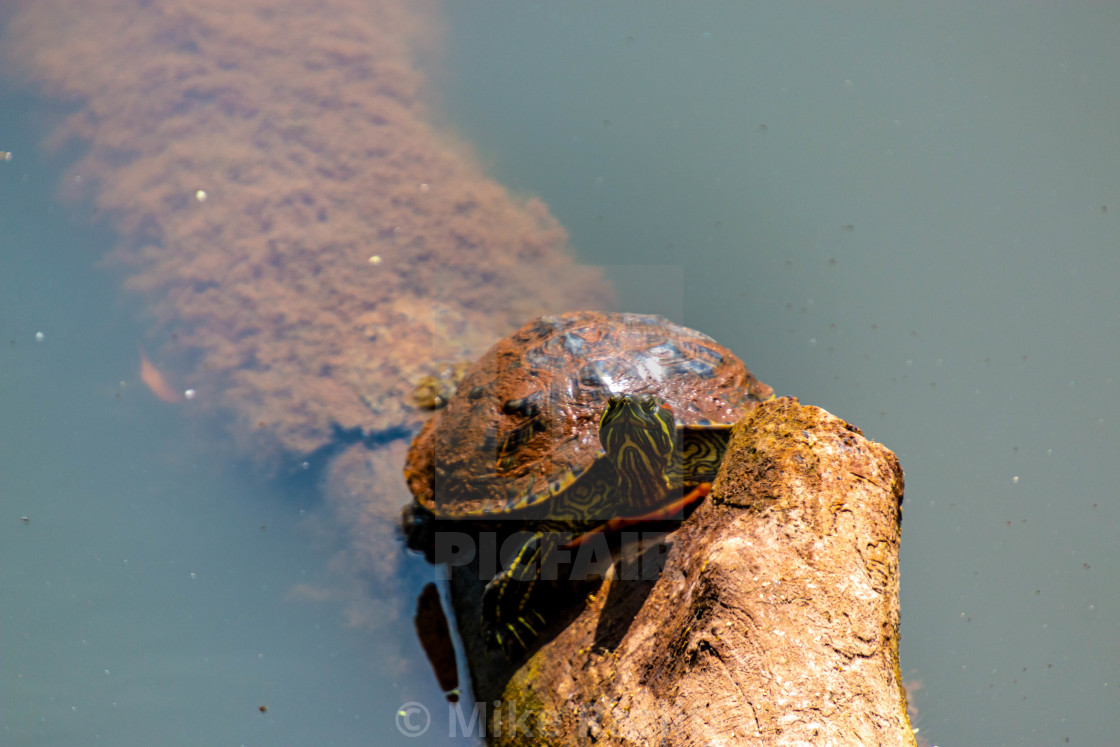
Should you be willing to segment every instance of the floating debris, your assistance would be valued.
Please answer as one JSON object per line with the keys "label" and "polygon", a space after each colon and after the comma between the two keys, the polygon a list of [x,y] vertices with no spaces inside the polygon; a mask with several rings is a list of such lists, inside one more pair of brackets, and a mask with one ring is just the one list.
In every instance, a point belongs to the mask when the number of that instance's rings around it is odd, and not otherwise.
{"label": "floating debris", "polygon": [[140,377],[144,384],[160,399],[169,403],[178,403],[182,398],[179,392],[169,385],[162,373],[151,363],[143,347],[138,344],[138,348],[140,356]]}

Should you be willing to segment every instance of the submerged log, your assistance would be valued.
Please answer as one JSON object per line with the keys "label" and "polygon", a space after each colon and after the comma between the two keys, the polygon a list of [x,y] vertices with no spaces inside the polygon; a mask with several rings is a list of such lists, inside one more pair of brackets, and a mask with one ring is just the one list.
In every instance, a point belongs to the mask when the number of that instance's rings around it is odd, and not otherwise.
{"label": "submerged log", "polygon": [[647,549],[646,554],[664,552],[664,567],[655,580],[625,580],[625,563],[613,565],[600,586],[550,623],[528,659],[511,664],[483,648],[477,627],[478,584],[464,567],[453,574],[453,586],[477,700],[483,707],[489,742],[504,745],[575,745],[843,744],[914,745],[899,668],[899,548],[903,473],[893,453],[826,411],[783,397],[761,405],[737,426],[711,497],[659,548]]}

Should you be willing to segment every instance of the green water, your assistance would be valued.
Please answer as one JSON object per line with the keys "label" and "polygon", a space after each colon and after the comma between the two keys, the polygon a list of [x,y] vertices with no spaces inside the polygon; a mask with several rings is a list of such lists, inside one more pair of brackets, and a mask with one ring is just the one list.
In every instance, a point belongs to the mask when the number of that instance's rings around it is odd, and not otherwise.
{"label": "green water", "polygon": [[833,5],[654,2],[636,9],[625,4],[450,4],[450,49],[442,74],[447,119],[457,125],[505,183],[544,196],[586,261],[678,278],[675,284],[629,284],[624,308],[679,307],[678,320],[712,334],[740,354],[765,382],[847,419],[897,452],[907,473],[902,556],[903,673],[923,685],[916,695],[921,733],[936,744],[1113,744],[1120,729],[1120,585],[1120,518],[1115,457],[1120,451],[1120,293],[1120,139],[1120,52],[1114,40],[1120,12],[1077,6],[945,3],[908,8],[872,3]]}

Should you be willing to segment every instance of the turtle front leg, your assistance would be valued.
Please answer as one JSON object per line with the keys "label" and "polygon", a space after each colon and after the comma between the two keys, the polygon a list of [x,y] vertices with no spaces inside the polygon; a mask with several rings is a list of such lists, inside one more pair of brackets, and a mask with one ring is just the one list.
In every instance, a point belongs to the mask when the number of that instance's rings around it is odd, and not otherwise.
{"label": "turtle front leg", "polygon": [[554,532],[536,532],[530,536],[520,548],[510,564],[487,583],[482,595],[482,616],[487,646],[501,649],[508,659],[527,649],[539,635],[539,631],[546,621],[539,608],[540,599],[534,599],[534,591],[540,586],[542,568],[548,568],[547,559],[569,536]]}

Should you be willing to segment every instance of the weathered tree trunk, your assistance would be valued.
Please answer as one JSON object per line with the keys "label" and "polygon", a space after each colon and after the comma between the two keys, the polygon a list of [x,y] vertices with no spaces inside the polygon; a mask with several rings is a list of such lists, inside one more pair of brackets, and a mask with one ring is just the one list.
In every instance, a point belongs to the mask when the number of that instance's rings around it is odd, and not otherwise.
{"label": "weathered tree trunk", "polygon": [[627,581],[617,564],[585,603],[548,627],[540,647],[513,672],[497,655],[484,655],[477,631],[477,582],[470,584],[466,568],[455,576],[456,597],[467,609],[458,610],[478,701],[486,705],[488,739],[501,745],[657,745],[762,744],[914,745],[898,663],[899,624],[898,561],[903,473],[893,452],[864,438],[858,429],[818,408],[783,397],[761,405],[737,427],[711,497],[668,539],[663,571],[655,581]]}

